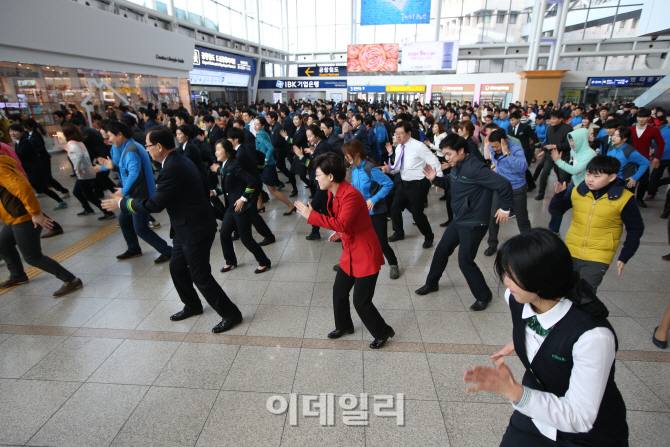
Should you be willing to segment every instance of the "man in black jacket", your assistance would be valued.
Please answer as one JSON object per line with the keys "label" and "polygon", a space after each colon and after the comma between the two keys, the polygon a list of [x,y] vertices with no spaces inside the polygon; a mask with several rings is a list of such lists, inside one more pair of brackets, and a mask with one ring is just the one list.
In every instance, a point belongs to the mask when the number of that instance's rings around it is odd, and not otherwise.
{"label": "man in black jacket", "polygon": [[149,133],[146,147],[153,159],[162,164],[162,169],[158,177],[155,194],[150,199],[113,198],[103,201],[103,207],[108,210],[119,209],[124,213],[159,213],[166,208],[171,222],[170,235],[173,239],[173,248],[170,263],[170,272],[176,289],[185,308],[169,318],[175,322],[203,313],[202,304],[193,285],[195,285],[213,309],[222,317],[222,321],[213,328],[211,332],[218,333],[227,331],[242,321],[242,315],[239,309],[229,298],[211,274],[210,254],[216,231],[216,223],[208,198],[209,192],[203,182],[198,169],[193,162],[175,151],[174,137],[168,129],[160,129]]}
{"label": "man in black jacket", "polygon": [[359,140],[362,144],[366,154],[370,157],[374,159],[369,142],[367,129],[363,122],[363,116],[360,114],[356,114],[351,118],[351,122],[354,129],[353,130],[354,133],[353,138]]}
{"label": "man in black jacket", "polygon": [[292,161],[293,155],[292,150],[289,156],[288,145],[285,139],[281,134],[281,131],[284,130],[282,125],[277,122],[278,117],[276,112],[272,111],[267,112],[265,117],[270,127],[271,141],[275,149],[274,156],[276,161],[276,165],[280,172],[287,177],[289,182],[292,186],[292,192],[290,193],[290,197],[294,197],[298,195],[295,174],[290,172],[286,165],[286,160]]}
{"label": "man in black jacket", "polygon": [[206,128],[208,132],[206,139],[207,143],[213,148],[215,147],[217,141],[224,138],[224,133],[223,129],[216,124],[215,118],[211,115],[206,115],[203,119]]}
{"label": "man in black jacket", "polygon": [[[570,146],[567,137],[568,133],[572,132],[572,127],[563,121],[564,115],[562,111],[552,111],[547,130],[546,143],[537,158],[545,158],[543,165],[543,169],[540,175],[538,189],[538,193],[534,200],[540,201],[544,199],[545,192],[548,178],[555,165],[550,153],[554,148],[561,152],[561,157],[565,162],[569,163],[570,159]],[[561,183],[570,181],[572,175],[558,168],[558,182]]]}
{"label": "man in black jacket", "polygon": [[289,138],[292,138],[296,130],[296,126],[295,126],[291,117],[289,116],[290,114],[289,107],[283,106],[280,110],[282,121],[282,126],[286,132]]}
{"label": "man in black jacket", "polygon": [[332,118],[325,117],[327,118],[322,119],[320,125],[321,129],[326,137],[326,141],[339,156],[343,157],[342,147],[343,141],[334,131],[334,122]]}
{"label": "man in black jacket", "polygon": [[459,266],[476,300],[470,308],[475,311],[484,310],[492,298],[492,294],[480,270],[474,261],[480,244],[488,229],[494,191],[498,194],[501,206],[495,215],[496,223],[508,223],[509,213],[513,205],[513,191],[510,181],[498,174],[469,154],[467,140],[453,133],[441,141],[440,146],[448,163],[452,168],[450,175],[438,178],[433,167],[427,166],[423,169],[426,177],[439,187],[451,192],[452,206],[455,216],[453,221],[446,229],[436,249],[425,285],[414,292],[421,296],[439,290],[439,281],[447,265],[449,257],[459,245]]}
{"label": "man in black jacket", "polygon": [[[509,115],[510,126],[506,130],[507,134],[518,139],[521,143],[528,166],[531,164],[534,152],[535,143],[539,141],[538,137],[529,125],[521,123],[521,119],[522,115],[520,111],[516,110]],[[529,170],[527,168],[525,175],[529,192],[537,188],[535,182]]]}

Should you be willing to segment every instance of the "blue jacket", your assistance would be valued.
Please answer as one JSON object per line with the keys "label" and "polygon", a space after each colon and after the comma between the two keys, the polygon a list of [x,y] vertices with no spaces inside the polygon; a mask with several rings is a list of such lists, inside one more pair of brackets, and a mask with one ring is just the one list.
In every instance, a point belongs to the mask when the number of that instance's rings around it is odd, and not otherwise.
{"label": "blue jacket", "polygon": [[383,123],[379,122],[377,122],[376,121],[374,130],[376,134],[378,143],[380,147],[381,150],[387,141],[388,143],[389,141],[388,134],[385,127]]}
{"label": "blue jacket", "polygon": [[381,154],[380,147],[376,133],[374,128],[369,128],[367,132],[369,147],[370,145],[370,157],[377,163],[379,163],[381,159]]}
{"label": "blue jacket", "polygon": [[545,121],[542,125],[536,125],[534,130],[539,139],[541,143],[546,143],[547,126]]}
{"label": "blue jacket", "polygon": [[148,153],[144,147],[132,139],[130,139],[119,148],[120,156],[118,165],[123,187],[121,191],[123,195],[128,197],[146,199],[152,197],[155,192],[155,180],[150,158]]}
{"label": "blue jacket", "polygon": [[499,127],[503,129],[507,129],[511,124],[508,118],[504,119],[499,118],[495,119],[494,118],[494,123],[496,123]]}
{"label": "blue jacket", "polygon": [[573,117],[570,121],[570,125],[573,127],[574,127],[582,123],[582,116],[575,116],[577,117]]}
{"label": "blue jacket", "polygon": [[510,157],[503,154],[496,154],[490,145],[488,148],[490,152],[492,161],[496,164],[496,172],[511,182],[512,189],[518,189],[526,184],[526,180],[525,173],[528,167],[524,151],[522,146],[507,139],[507,145],[510,152]]}
{"label": "blue jacket", "polygon": [[617,176],[625,180],[623,176],[623,171],[628,163],[632,163],[638,166],[637,171],[630,177],[637,182],[644,173],[648,169],[650,162],[647,158],[641,155],[637,150],[634,149],[627,160],[624,152],[624,148],[629,143],[625,143],[618,148],[613,145],[608,150],[606,155],[617,158],[621,164],[620,170]]}
{"label": "blue jacket", "polygon": [[[366,161],[364,160],[357,166],[353,164],[352,175],[352,180],[351,184],[362,194],[366,201],[371,200],[375,205],[382,200],[389,194],[393,187],[393,181],[377,167],[374,167],[371,171],[372,179],[368,176],[364,169]],[[381,187],[377,193],[372,197],[370,197],[370,189],[372,181],[376,183]],[[374,209],[370,213],[371,215],[375,214]]]}
{"label": "blue jacket", "polygon": [[276,162],[273,156],[274,148],[271,141],[269,134],[262,128],[256,135],[256,149],[264,153],[266,160],[266,165],[275,165]]}
{"label": "blue jacket", "polygon": [[[664,140],[667,148],[669,143],[670,145],[670,127],[666,124],[664,125],[659,127],[659,129]],[[669,160],[670,158],[670,150],[665,150],[661,158],[663,160]]]}

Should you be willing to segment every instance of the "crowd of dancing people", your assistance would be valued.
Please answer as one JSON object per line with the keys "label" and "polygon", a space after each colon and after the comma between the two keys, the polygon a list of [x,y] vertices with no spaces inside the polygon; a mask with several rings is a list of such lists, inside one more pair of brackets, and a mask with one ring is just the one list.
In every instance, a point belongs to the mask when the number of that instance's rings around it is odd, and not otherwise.
{"label": "crowd of dancing people", "polygon": [[[424,285],[414,292],[421,296],[437,292],[451,255],[458,248],[458,265],[474,297],[470,310],[484,312],[494,296],[475,260],[482,240],[487,236],[486,256],[495,256],[495,271],[505,287],[514,327],[511,343],[493,357],[495,367],[476,367],[466,372],[463,380],[475,383],[469,391],[489,390],[508,397],[516,409],[501,445],[627,445],[626,409],[613,377],[617,340],[597,291],[616,255],[616,273],[620,276],[640,245],[644,224],[641,211],[670,180],[664,173],[670,166],[670,150],[664,150],[670,135],[666,114],[660,107],[651,110],[624,103],[595,104],[511,103],[505,106],[495,104],[344,101],[339,103],[318,100],[283,103],[199,104],[192,114],[185,108],[114,106],[86,117],[73,106],[54,115],[65,139],[59,148],[67,152],[74,180],[73,194],[82,206],[81,217],[98,214],[98,220],[117,220],[127,247],[117,258],[122,261],[142,255],[139,238],[158,251],[157,264],[169,262],[171,277],[184,309],[168,317],[175,322],[204,313],[196,288],[222,319],[211,332],[225,332],[242,322],[242,313],[218,283],[209,261],[217,227],[224,261],[219,273],[239,268],[234,241],[239,240],[256,260],[255,274],[267,273],[274,265],[263,249],[277,240],[262,216],[270,199],[285,204],[284,217],[299,213],[312,228],[306,239],[341,244],[342,252],[333,286],[334,329],[326,335],[332,340],[354,332],[349,299],[373,339],[369,348],[381,349],[395,333],[372,302],[381,266],[388,263],[390,280],[403,275],[392,243],[406,238],[403,214],[407,210],[423,239],[423,249],[432,249],[436,237],[424,209],[444,205],[448,219],[438,225],[444,230],[437,243]],[[0,288],[17,287],[29,281],[22,261],[58,277],[64,284],[54,294],[57,298],[83,287],[81,279],[41,252],[40,240],[64,233],[55,213],[67,207],[68,190],[53,178],[45,128],[32,118],[16,114],[0,117],[0,216],[5,224],[0,231],[0,253],[10,274]],[[548,188],[552,189],[545,221],[530,225],[528,200],[543,201]],[[527,370],[521,383],[516,382],[502,358],[515,350]],[[665,350],[670,326],[670,305],[651,340]],[[170,243],[153,231],[161,225],[151,216],[165,210],[170,217]],[[520,234],[500,243],[499,225],[515,220]],[[38,196],[55,200],[53,219],[44,214]],[[670,217],[670,189],[661,215],[652,218]],[[309,190],[309,200],[295,200],[301,186]],[[563,215],[571,209],[570,225],[562,227]],[[428,196],[433,186],[443,194]]]}

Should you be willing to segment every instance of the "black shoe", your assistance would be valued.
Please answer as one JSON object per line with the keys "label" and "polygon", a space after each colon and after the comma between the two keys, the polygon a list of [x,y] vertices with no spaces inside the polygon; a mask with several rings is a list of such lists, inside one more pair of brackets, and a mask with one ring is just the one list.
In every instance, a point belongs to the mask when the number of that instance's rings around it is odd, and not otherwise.
{"label": "black shoe", "polygon": [[540,201],[544,199],[544,195],[545,194],[542,193],[538,194],[535,198],[536,201]]}
{"label": "black shoe", "polygon": [[158,258],[157,257],[154,261],[155,264],[159,264],[170,261],[171,257],[171,251],[169,252],[161,254]]}
{"label": "black shoe", "polygon": [[330,339],[337,339],[341,337],[346,334],[353,334],[354,332],[354,328],[350,328],[350,329],[339,330],[339,329],[334,330],[326,336]]}
{"label": "black shoe", "polygon": [[670,254],[662,256],[662,258],[663,260],[668,261],[670,262]]}
{"label": "black shoe", "polygon": [[527,192],[531,192],[535,190],[536,188],[536,186],[530,186],[527,191]]}
{"label": "black shoe", "polygon": [[257,210],[259,212],[257,213],[262,213],[266,211],[266,209],[264,205],[263,207]]}
{"label": "black shoe", "polygon": [[269,201],[270,200],[269,195],[269,194],[264,191],[262,191],[261,194],[262,202],[265,203]]}
{"label": "black shoe", "polygon": [[320,233],[316,232],[318,233],[311,233],[310,235],[306,236],[306,240],[311,240],[309,241],[317,240],[321,240],[321,238]]}
{"label": "black shoe", "polygon": [[280,182],[279,185],[276,186],[276,189],[279,191],[283,190],[285,188],[285,184],[282,182]]}
{"label": "black shoe", "polygon": [[142,252],[132,252],[128,250],[127,251],[117,256],[116,258],[120,260],[123,260],[132,258],[142,256]]}
{"label": "black shoe", "polygon": [[232,242],[233,241],[235,241],[239,240],[239,234],[236,232],[234,232],[231,237]]}
{"label": "black shoe", "polygon": [[474,311],[481,311],[485,310],[488,305],[491,301],[491,299],[487,300],[489,301],[482,301],[478,300],[470,306],[470,309]]}
{"label": "black shoe", "polygon": [[276,242],[276,239],[273,235],[272,237],[267,237],[265,238],[260,242],[259,243],[260,246],[266,246],[272,244]]}
{"label": "black shoe", "polygon": [[484,255],[487,256],[491,256],[497,252],[497,247],[489,247],[485,250]]}
{"label": "black shoe", "polygon": [[284,213],[283,214],[284,216],[288,216],[296,212],[297,212],[297,206],[296,208],[295,204],[291,210]]}
{"label": "black shoe", "polygon": [[404,234],[400,234],[394,233],[388,238],[389,242],[394,242],[400,240],[404,240]]}
{"label": "black shoe", "polygon": [[176,313],[171,316],[170,315],[170,320],[175,321],[180,321],[189,318],[189,317],[199,315],[203,313],[202,311],[198,312],[194,312],[188,311],[184,309],[184,310],[181,311]]}
{"label": "black shoe", "polygon": [[447,227],[451,224],[452,220],[446,220],[448,221],[439,224],[440,227]]}
{"label": "black shoe", "polygon": [[415,291],[416,294],[421,296],[426,295],[429,293],[434,292],[439,290],[439,286],[435,286],[425,285],[420,288],[416,290]]}
{"label": "black shoe", "polygon": [[667,347],[667,340],[665,341],[658,340],[655,336],[655,334],[658,328],[658,326],[657,326],[654,331],[652,337],[652,342],[658,347],[662,349],[666,349]]}
{"label": "black shoe", "polygon": [[84,210],[83,212],[79,213],[76,214],[79,216],[85,216],[95,214],[93,210]]}
{"label": "black shoe", "polygon": [[[333,269],[336,273],[339,269],[339,264],[335,264],[333,267]],[[668,256],[670,256],[669,254]],[[670,260],[669,258],[668,260]]]}
{"label": "black shoe", "polygon": [[294,197],[298,195],[298,191],[299,190],[295,189],[290,193],[289,197]]}
{"label": "black shoe", "polygon": [[219,272],[224,273],[233,270],[236,266],[237,268],[237,263],[235,263],[230,265],[227,267],[225,266],[219,270],[221,271]]}
{"label": "black shoe", "polygon": [[270,270],[271,269],[271,265],[268,265],[267,267],[266,265],[264,269],[257,268],[254,272],[255,274],[259,274],[264,273]]}
{"label": "black shoe", "polygon": [[110,220],[116,218],[116,217],[115,213],[111,212],[106,212],[104,215],[98,218],[99,221]]}
{"label": "black shoe", "polygon": [[231,329],[243,321],[242,315],[239,316],[231,320],[227,321],[223,320],[219,323],[212,329],[212,333],[220,333],[225,332]]}
{"label": "black shoe", "polygon": [[379,349],[383,347],[389,338],[392,338],[395,334],[394,330],[391,328],[389,333],[385,337],[380,339],[376,339],[369,345],[371,349]]}
{"label": "black shoe", "polygon": [[661,214],[660,218],[664,219],[668,219],[666,218],[670,217],[670,209],[665,209],[663,213]]}
{"label": "black shoe", "polygon": [[636,202],[639,208],[648,208],[647,204],[642,200],[636,200]]}
{"label": "black shoe", "polygon": [[422,246],[425,249],[431,248],[433,244],[433,239],[425,239],[425,240]]}

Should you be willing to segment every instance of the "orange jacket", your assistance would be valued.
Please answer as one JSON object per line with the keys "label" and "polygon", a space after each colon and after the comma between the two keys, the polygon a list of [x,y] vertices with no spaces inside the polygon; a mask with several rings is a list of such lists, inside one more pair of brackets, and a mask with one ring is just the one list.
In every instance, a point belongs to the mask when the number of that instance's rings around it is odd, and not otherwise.
{"label": "orange jacket", "polygon": [[17,162],[9,156],[5,155],[0,155],[0,219],[7,225],[13,225],[32,220],[32,216],[37,215],[42,213],[39,203],[27,179],[18,168]]}

